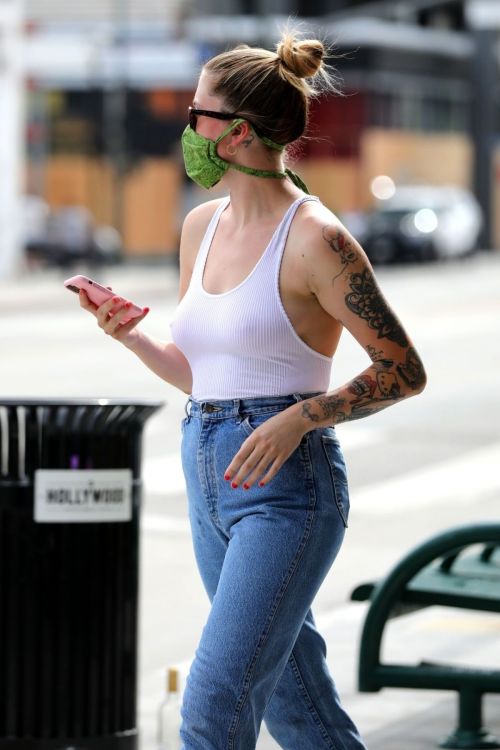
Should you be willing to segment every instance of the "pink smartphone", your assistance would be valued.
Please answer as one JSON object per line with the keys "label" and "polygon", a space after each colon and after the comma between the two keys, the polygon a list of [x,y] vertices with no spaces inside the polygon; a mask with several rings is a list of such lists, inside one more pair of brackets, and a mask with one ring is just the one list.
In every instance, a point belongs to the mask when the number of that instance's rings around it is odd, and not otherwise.
{"label": "pink smartphone", "polygon": [[[81,288],[85,291],[91,301],[98,307],[111,298],[119,295],[95,281],[83,275],[77,275],[64,280],[64,286],[68,289],[78,294]],[[129,310],[129,315],[122,320],[122,325],[135,317],[142,315],[143,310],[133,303]]]}

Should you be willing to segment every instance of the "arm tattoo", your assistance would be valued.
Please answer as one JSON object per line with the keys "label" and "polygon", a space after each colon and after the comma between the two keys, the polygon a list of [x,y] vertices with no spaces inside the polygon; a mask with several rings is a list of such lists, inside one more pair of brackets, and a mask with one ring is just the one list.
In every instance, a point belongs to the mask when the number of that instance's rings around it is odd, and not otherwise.
{"label": "arm tattoo", "polygon": [[364,401],[367,397],[371,399],[373,398],[378,383],[368,374],[364,374],[353,380],[348,387],[348,391],[356,397],[349,403],[354,404]]}
{"label": "arm tattoo", "polygon": [[397,365],[397,371],[405,383],[413,390],[418,390],[425,382],[425,375],[422,363],[416,351],[412,346],[407,350],[406,357],[406,363]]}
{"label": "arm tattoo", "polygon": [[352,291],[345,297],[346,306],[357,315],[368,322],[369,327],[377,331],[379,339],[384,337],[399,344],[403,347],[408,347],[408,342],[404,330],[394,314],[392,313],[378,288],[373,275],[369,269],[365,269],[360,273],[353,273],[350,277],[350,286]]}
{"label": "arm tattoo", "polygon": [[317,422],[320,420],[320,416],[311,411],[311,407],[309,403],[305,402],[302,406],[302,416],[305,418],[309,419],[310,421]]}
{"label": "arm tattoo", "polygon": [[359,419],[370,416],[379,412],[386,408],[388,404],[383,404],[376,407],[371,406],[369,407],[362,406],[353,408],[353,409],[349,418],[349,421],[353,421]]}
{"label": "arm tattoo", "polygon": [[321,410],[320,414],[311,411],[311,403],[304,402],[302,408],[302,416],[307,419],[313,422],[318,422],[327,418],[330,419],[334,418],[337,423],[345,421],[346,417],[345,413],[341,409],[345,404],[345,400],[336,396],[324,396],[311,399],[311,402],[318,405]]}
{"label": "arm tattoo", "polygon": [[350,401],[351,408],[351,414],[357,413],[362,410],[365,415],[373,411],[377,411],[377,404],[382,408],[381,404],[385,401],[393,401],[402,398],[400,386],[395,373],[383,370],[376,373],[376,380],[372,378],[370,374],[366,373],[353,380],[347,388],[348,392],[353,394],[356,397]]}
{"label": "arm tattoo", "polygon": [[378,350],[374,347],[370,345],[366,345],[366,349],[372,361],[378,360],[383,354],[383,350]]}
{"label": "arm tattoo", "polygon": [[374,378],[370,372],[362,373],[345,387],[347,392],[355,398],[348,400],[336,394],[314,397],[302,403],[302,416],[309,421],[316,423],[323,423],[327,420],[333,424],[339,424],[343,422],[355,420],[374,414],[404,397],[396,373],[390,369],[392,362],[385,360],[386,365],[381,369],[373,369]]}
{"label": "arm tattoo", "polygon": [[322,234],[323,238],[334,252],[339,256],[342,266],[341,270],[332,280],[332,285],[348,265],[355,262],[358,258],[358,254],[353,246],[351,241],[338,227],[328,225],[322,228]]}

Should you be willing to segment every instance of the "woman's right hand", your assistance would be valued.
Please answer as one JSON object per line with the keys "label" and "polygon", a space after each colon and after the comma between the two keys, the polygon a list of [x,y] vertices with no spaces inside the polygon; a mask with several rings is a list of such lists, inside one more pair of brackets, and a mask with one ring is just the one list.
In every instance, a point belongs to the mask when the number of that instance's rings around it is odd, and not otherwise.
{"label": "woman's right hand", "polygon": [[98,307],[91,302],[84,290],[80,290],[79,295],[80,306],[95,316],[99,326],[105,333],[128,347],[132,346],[134,341],[138,338],[139,332],[133,329],[145,318],[149,311],[149,308],[143,308],[142,315],[133,318],[126,323],[122,323],[122,320],[127,317],[128,311],[132,303],[118,296],[112,298]]}

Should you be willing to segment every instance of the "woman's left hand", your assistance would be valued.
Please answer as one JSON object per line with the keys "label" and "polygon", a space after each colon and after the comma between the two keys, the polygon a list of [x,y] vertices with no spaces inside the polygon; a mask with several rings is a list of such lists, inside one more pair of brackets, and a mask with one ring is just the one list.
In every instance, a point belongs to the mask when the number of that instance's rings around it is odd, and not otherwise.
{"label": "woman's left hand", "polygon": [[275,415],[256,428],[253,432],[243,443],[226,470],[224,478],[230,480],[234,489],[242,484],[244,489],[248,489],[259,479],[259,486],[264,486],[276,475],[284,463],[298,446],[307,429],[307,425],[295,405]]}

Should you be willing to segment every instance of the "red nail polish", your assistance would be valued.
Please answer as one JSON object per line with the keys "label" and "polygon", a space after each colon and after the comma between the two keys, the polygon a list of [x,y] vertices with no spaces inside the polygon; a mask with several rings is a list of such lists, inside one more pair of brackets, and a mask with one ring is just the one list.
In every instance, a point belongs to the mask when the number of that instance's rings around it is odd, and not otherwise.
{"label": "red nail polish", "polygon": [[265,486],[265,482],[261,481],[259,483],[260,488],[261,487]]}
{"label": "red nail polish", "polygon": [[243,485],[243,487],[246,491],[247,490],[250,488],[250,485],[245,482]]}
{"label": "red nail polish", "polygon": [[230,480],[231,477],[230,476],[227,472],[224,476],[225,481],[226,480]]}
{"label": "red nail polish", "polygon": [[234,489],[238,488],[238,484],[234,482],[232,482],[231,487]]}
{"label": "red nail polish", "polygon": [[128,302],[125,304],[125,308],[128,309],[130,308],[132,303]]}
{"label": "red nail polish", "polygon": [[144,309],[143,307],[143,313],[145,313],[145,314],[149,312],[150,310],[150,308],[149,307],[145,307]]}

